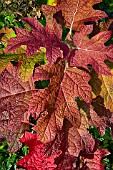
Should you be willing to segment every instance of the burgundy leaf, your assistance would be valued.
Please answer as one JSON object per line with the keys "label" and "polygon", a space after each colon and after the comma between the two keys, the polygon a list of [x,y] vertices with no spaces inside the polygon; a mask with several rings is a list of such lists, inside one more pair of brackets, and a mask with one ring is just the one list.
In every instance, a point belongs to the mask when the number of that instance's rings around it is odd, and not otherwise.
{"label": "burgundy leaf", "polygon": [[22,20],[31,26],[32,31],[30,32],[27,30],[21,28],[15,27],[15,30],[17,35],[15,38],[11,38],[8,42],[8,44],[6,48],[6,52],[10,52],[10,51],[14,50],[22,45],[26,45],[27,47],[27,55],[29,56],[33,54],[41,47],[45,47],[46,49],[47,60],[48,60],[50,64],[53,64],[56,60],[59,57],[63,57],[62,54],[62,50],[65,58],[68,55],[69,51],[69,50],[68,46],[61,41],[62,35],[62,29],[60,25],[58,25],[55,19],[51,20],[48,20],[46,24],[46,27],[43,27],[36,18],[30,17],[32,18],[23,18]]}

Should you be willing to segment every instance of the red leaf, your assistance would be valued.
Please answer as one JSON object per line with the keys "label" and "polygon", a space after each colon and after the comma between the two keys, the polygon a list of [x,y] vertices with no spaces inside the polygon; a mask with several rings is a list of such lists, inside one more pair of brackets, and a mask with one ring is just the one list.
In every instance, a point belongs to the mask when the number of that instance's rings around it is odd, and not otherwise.
{"label": "red leaf", "polygon": [[58,57],[62,57],[62,53],[61,50],[63,50],[64,56],[65,58],[68,54],[69,50],[68,46],[61,42],[62,34],[62,28],[57,23],[55,19],[47,21],[46,27],[43,27],[39,22],[37,19],[32,17],[33,18],[23,18],[22,20],[24,21],[31,26],[32,31],[30,32],[26,30],[21,28],[15,27],[15,30],[17,35],[16,37],[11,39],[8,41],[8,45],[6,48],[6,52],[10,52],[10,51],[14,50],[22,45],[27,45],[27,55],[29,56],[33,54],[41,47],[45,47],[46,49],[47,60],[48,60],[50,64],[53,64],[56,60]]}
{"label": "red leaf", "polygon": [[9,64],[5,70],[2,73],[0,77],[0,92],[1,90],[0,97],[0,136],[4,136],[10,144],[10,146],[9,150],[12,151],[16,150],[21,147],[20,146],[18,139],[22,134],[25,129],[26,131],[26,127],[28,125],[24,122],[27,122],[29,116],[27,112],[29,106],[29,102],[32,94],[34,91],[34,86],[33,79],[31,78],[25,83],[22,82],[18,75],[18,68],[11,65],[11,63],[9,63]]}
{"label": "red leaf", "polygon": [[56,17],[60,22],[60,18],[56,16],[58,16],[61,10],[62,13],[62,17],[63,15],[66,25],[66,27],[71,28],[74,30],[81,30],[79,29],[83,26],[84,22],[89,21],[96,21],[100,19],[101,18],[107,17],[107,16],[103,11],[99,10],[95,10],[93,9],[93,5],[102,1],[103,0],[84,0],[86,1],[80,0],[58,0],[57,6],[53,7],[54,6],[44,5],[43,4],[42,9],[45,15],[48,15],[52,13],[55,14],[55,13],[57,14],[53,16]]}
{"label": "red leaf", "polygon": [[87,69],[87,65],[90,64],[91,64],[94,69],[95,69],[98,74],[107,74],[105,75],[111,74],[109,69],[104,62],[104,60],[109,59],[107,60],[113,61],[113,45],[107,46],[104,45],[105,42],[110,39],[111,35],[111,31],[107,31],[101,32],[94,36],[90,39],[86,36],[92,32],[93,28],[93,26],[91,25],[86,25],[88,26],[83,26],[80,32],[81,33],[76,32],[73,38],[74,44],[75,45],[77,50],[75,50],[75,54],[73,55],[72,55],[70,63],[72,65],[70,66],[83,67]]}
{"label": "red leaf", "polygon": [[52,170],[56,168],[57,166],[58,165],[54,164],[54,159],[60,155],[60,151],[53,155],[48,157],[46,155],[45,157],[44,148],[44,144],[38,140],[38,136],[37,134],[33,134],[29,132],[25,132],[24,136],[20,139],[20,143],[21,142],[25,144],[29,147],[29,153],[24,157],[18,161],[17,165],[19,165],[27,169],[28,170]]}
{"label": "red leaf", "polygon": [[34,79],[37,80],[42,80],[42,77],[46,79],[50,78],[50,82],[49,86],[45,89],[43,89],[33,95],[33,98],[31,99],[29,112],[32,113],[41,112],[40,117],[38,120],[38,123],[34,129],[35,130],[39,133],[40,139],[45,142],[52,140],[53,140],[56,134],[57,129],[62,129],[63,121],[64,117],[65,117],[72,122],[71,123],[75,125],[77,128],[80,124],[80,114],[76,103],[75,100],[76,97],[80,97],[87,102],[91,102],[91,89],[89,85],[88,86],[88,82],[90,78],[89,74],[84,71],[80,70],[76,68],[64,68],[64,62],[60,61],[53,65],[52,67],[48,65],[49,66],[43,66],[36,68],[34,75]]}

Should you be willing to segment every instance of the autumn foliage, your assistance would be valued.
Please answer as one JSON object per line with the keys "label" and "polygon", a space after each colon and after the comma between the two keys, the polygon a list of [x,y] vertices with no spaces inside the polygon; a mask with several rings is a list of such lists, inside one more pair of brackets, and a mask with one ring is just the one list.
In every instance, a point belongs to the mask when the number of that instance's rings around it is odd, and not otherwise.
{"label": "autumn foliage", "polygon": [[[113,131],[113,56],[113,45],[108,46],[104,44],[112,37],[112,32],[110,29],[110,24],[104,32],[100,27],[98,32],[95,32],[94,23],[103,18],[107,18],[107,14],[102,11],[93,9],[94,4],[101,2],[101,0],[58,0],[56,6],[42,5],[40,10],[46,17],[46,25],[44,26],[34,17],[22,18],[25,24],[25,29],[16,27],[12,30],[7,28],[0,30],[0,40],[5,45],[4,49],[0,49],[0,73],[1,71],[0,80],[0,138],[5,138],[9,144],[9,151],[12,152],[19,150],[24,142],[29,148],[29,154],[19,160],[17,164],[28,170],[75,170],[104,170],[104,166],[101,161],[104,156],[110,154],[107,150],[98,148],[98,142],[89,132],[89,126],[95,126],[101,135],[104,135],[106,127],[109,126]],[[49,83],[47,87],[43,89],[37,88],[36,82],[49,80]],[[63,27],[70,29],[64,40],[62,39],[63,35]],[[29,120],[31,115],[38,123],[34,126]],[[32,124],[32,130],[36,133],[27,132],[28,126]],[[16,61],[17,65],[15,66],[12,61]]]}

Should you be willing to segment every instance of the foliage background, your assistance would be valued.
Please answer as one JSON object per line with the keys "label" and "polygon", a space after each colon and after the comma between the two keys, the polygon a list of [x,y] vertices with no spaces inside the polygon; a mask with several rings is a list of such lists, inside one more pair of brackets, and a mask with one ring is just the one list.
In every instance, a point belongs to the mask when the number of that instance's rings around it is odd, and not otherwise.
{"label": "foliage background", "polygon": [[[23,28],[24,26],[23,22],[19,20],[20,18],[24,17],[35,16],[40,22],[44,24],[44,16],[42,20],[41,20],[39,16],[40,14],[40,6],[43,4],[51,4],[54,2],[50,0],[27,0],[29,1],[23,0],[1,0],[0,7],[0,29],[1,29],[5,27],[13,28],[15,26],[19,26],[17,27]],[[28,147],[23,145],[23,147],[18,152],[14,153],[10,153],[7,151],[8,145],[8,144],[6,141],[4,142],[3,143],[1,139],[0,144],[0,170],[16,170],[17,168],[16,163],[22,156],[26,155],[28,151]],[[112,153],[113,153],[113,140],[112,140],[110,128],[106,128],[106,132],[104,136],[100,136],[98,132],[95,128],[96,127],[89,127],[89,130],[93,137],[100,141],[100,143],[99,147],[102,148],[106,149]],[[98,9],[102,10],[107,13],[107,14],[112,20],[113,16],[113,1],[111,0],[103,0],[100,4],[94,5],[94,9]],[[106,165],[105,170],[112,170],[113,168],[113,154],[110,154],[103,159],[103,163]],[[39,84],[37,84],[38,87],[43,88],[47,86],[48,82],[43,82]],[[63,31],[63,38],[64,40],[67,33],[68,30],[64,28]],[[30,122],[35,124],[36,122],[36,120],[35,122],[31,116],[30,121]],[[111,40],[107,43],[109,44],[113,44],[113,38],[111,38]],[[28,131],[32,131],[30,125]],[[0,48],[3,48],[2,44],[0,44]],[[104,20],[102,20],[98,22],[104,22]],[[103,29],[105,26],[103,23]]]}

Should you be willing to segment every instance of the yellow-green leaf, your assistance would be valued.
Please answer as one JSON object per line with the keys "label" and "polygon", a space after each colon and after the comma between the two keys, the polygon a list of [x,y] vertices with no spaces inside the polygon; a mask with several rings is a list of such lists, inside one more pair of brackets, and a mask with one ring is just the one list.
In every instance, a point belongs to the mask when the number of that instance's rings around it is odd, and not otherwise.
{"label": "yellow-green leaf", "polygon": [[3,28],[0,30],[0,34],[4,34],[4,35],[1,39],[1,44],[2,42],[5,47],[6,47],[7,44],[7,40],[11,38],[16,36],[16,35],[13,29],[11,27],[10,29],[6,27],[7,28]]}
{"label": "yellow-green leaf", "polygon": [[46,52],[44,48],[39,48],[41,49],[32,55],[28,57],[27,58],[26,51],[26,46],[21,46],[21,47],[14,51],[7,54],[4,53],[4,49],[0,49],[0,73],[4,70],[10,61],[16,61],[20,64],[18,66],[19,70],[19,74],[23,81],[24,82],[26,82],[32,74],[34,69],[34,66],[37,62],[37,64],[46,63],[46,57],[45,52]]}
{"label": "yellow-green leaf", "polygon": [[55,6],[57,5],[57,0],[48,0],[47,3],[48,5]]}
{"label": "yellow-green leaf", "polygon": [[35,54],[28,58],[24,57],[26,58],[23,58],[23,60],[19,70],[19,73],[24,83],[25,82],[31,77],[29,76],[32,76],[34,68],[34,67],[36,63],[39,64],[43,61],[44,61],[45,55],[44,53],[38,54],[39,53],[35,53]]}

